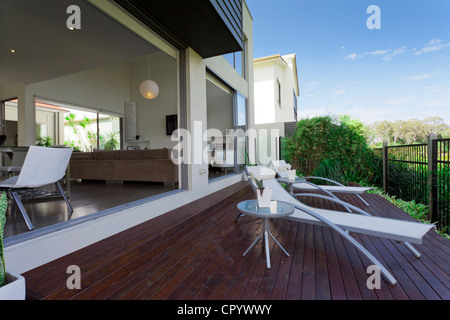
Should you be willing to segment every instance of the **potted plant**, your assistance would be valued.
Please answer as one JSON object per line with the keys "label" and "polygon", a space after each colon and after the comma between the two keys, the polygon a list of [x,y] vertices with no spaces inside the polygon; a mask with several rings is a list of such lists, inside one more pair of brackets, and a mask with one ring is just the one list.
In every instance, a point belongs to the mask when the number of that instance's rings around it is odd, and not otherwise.
{"label": "potted plant", "polygon": [[257,194],[258,206],[261,207],[270,207],[271,200],[272,194],[272,189],[268,188],[265,188],[264,185],[263,180],[254,179],[257,187]]}
{"label": "potted plant", "polygon": [[36,138],[36,145],[39,146],[43,146],[48,147],[52,145],[52,138],[51,138],[48,136],[42,136],[44,137],[39,136],[37,137]]}
{"label": "potted plant", "polygon": [[5,262],[3,241],[4,237],[4,229],[6,218],[7,202],[7,198],[5,193],[3,191],[0,201],[0,300],[25,300],[25,279],[20,275],[15,274],[6,270],[6,266]]}

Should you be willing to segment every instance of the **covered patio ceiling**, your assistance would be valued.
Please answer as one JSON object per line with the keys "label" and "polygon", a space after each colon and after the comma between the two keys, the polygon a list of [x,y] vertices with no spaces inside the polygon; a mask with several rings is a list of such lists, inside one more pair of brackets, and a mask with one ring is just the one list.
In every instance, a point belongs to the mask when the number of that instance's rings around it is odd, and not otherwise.
{"label": "covered patio ceiling", "polygon": [[[29,0],[25,1],[9,0],[1,0],[0,5],[0,68],[0,89],[10,88],[19,85],[34,83],[65,75],[90,69],[96,67],[109,65],[158,51],[158,49],[113,19],[85,0]],[[68,30],[67,25],[67,20],[70,16],[66,10],[71,5],[78,5],[81,10],[81,30]]]}
{"label": "covered patio ceiling", "polygon": [[187,1],[173,0],[114,0],[133,15],[157,32],[179,49],[191,47],[204,58],[206,58],[243,50],[244,42],[242,8],[242,0],[223,1],[213,0],[191,0]]}

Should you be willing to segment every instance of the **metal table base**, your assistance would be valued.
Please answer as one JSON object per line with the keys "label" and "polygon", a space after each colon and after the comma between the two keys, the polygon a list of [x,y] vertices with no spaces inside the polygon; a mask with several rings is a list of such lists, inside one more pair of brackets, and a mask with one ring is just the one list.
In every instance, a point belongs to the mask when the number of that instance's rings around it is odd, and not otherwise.
{"label": "metal table base", "polygon": [[243,256],[245,256],[257,243],[264,235],[263,245],[265,246],[265,251],[267,264],[267,268],[270,269],[271,267],[270,257],[269,242],[269,236],[273,239],[278,246],[282,249],[285,254],[289,257],[288,253],[281,245],[272,234],[269,229],[269,223],[270,225],[269,219],[265,218],[267,219],[263,219],[263,230],[261,233],[249,248],[244,252]]}

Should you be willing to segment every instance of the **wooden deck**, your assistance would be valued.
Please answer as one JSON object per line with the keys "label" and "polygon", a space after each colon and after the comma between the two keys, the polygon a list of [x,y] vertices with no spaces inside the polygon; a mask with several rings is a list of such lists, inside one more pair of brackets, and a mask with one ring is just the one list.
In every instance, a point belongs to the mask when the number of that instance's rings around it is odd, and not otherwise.
{"label": "wooden deck", "polygon": [[[450,300],[450,242],[432,231],[427,234],[422,245],[416,246],[423,255],[418,260],[402,245],[392,241],[368,236],[356,235],[356,239],[361,242],[391,271],[398,281],[397,285],[391,286],[382,279],[380,290],[369,290],[366,284],[368,276],[365,269],[371,264],[336,233],[330,229],[279,219],[272,224],[272,232],[289,253],[289,258],[270,240],[272,269],[267,270],[261,242],[243,258],[243,253],[260,231],[262,226],[261,220],[244,216],[237,223],[233,222],[237,213],[236,206],[240,201],[253,198],[253,194],[247,183],[242,182],[117,235],[26,273],[28,299],[50,300],[87,299],[222,300],[313,300],[354,300],[375,299]],[[363,195],[372,206],[367,210],[376,215],[405,219],[413,219],[378,195]],[[81,290],[68,290],[65,284],[69,276],[66,272],[69,265],[78,265],[81,270]],[[309,197],[309,205],[327,208],[335,208],[332,204],[317,199],[311,202]],[[364,208],[355,196],[341,195],[341,199]]]}

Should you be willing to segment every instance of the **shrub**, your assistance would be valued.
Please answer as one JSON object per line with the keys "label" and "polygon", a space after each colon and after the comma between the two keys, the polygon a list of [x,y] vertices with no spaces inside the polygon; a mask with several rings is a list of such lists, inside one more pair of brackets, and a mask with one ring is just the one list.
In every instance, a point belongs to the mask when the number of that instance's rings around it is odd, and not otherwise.
{"label": "shrub", "polygon": [[376,156],[374,152],[368,146],[365,134],[364,124],[358,120],[354,120],[347,116],[342,116],[339,118],[327,116],[300,120],[297,125],[297,129],[293,136],[286,141],[286,155],[290,160],[292,165],[299,170],[299,174],[319,176],[331,179],[346,184],[353,182],[367,181],[373,184],[379,184],[382,176],[379,164],[382,160]]}
{"label": "shrub", "polygon": [[4,235],[4,229],[6,221],[7,199],[6,193],[4,192],[3,191],[0,200],[0,287],[4,285],[6,281],[6,268],[4,254],[4,247],[3,243]]}

